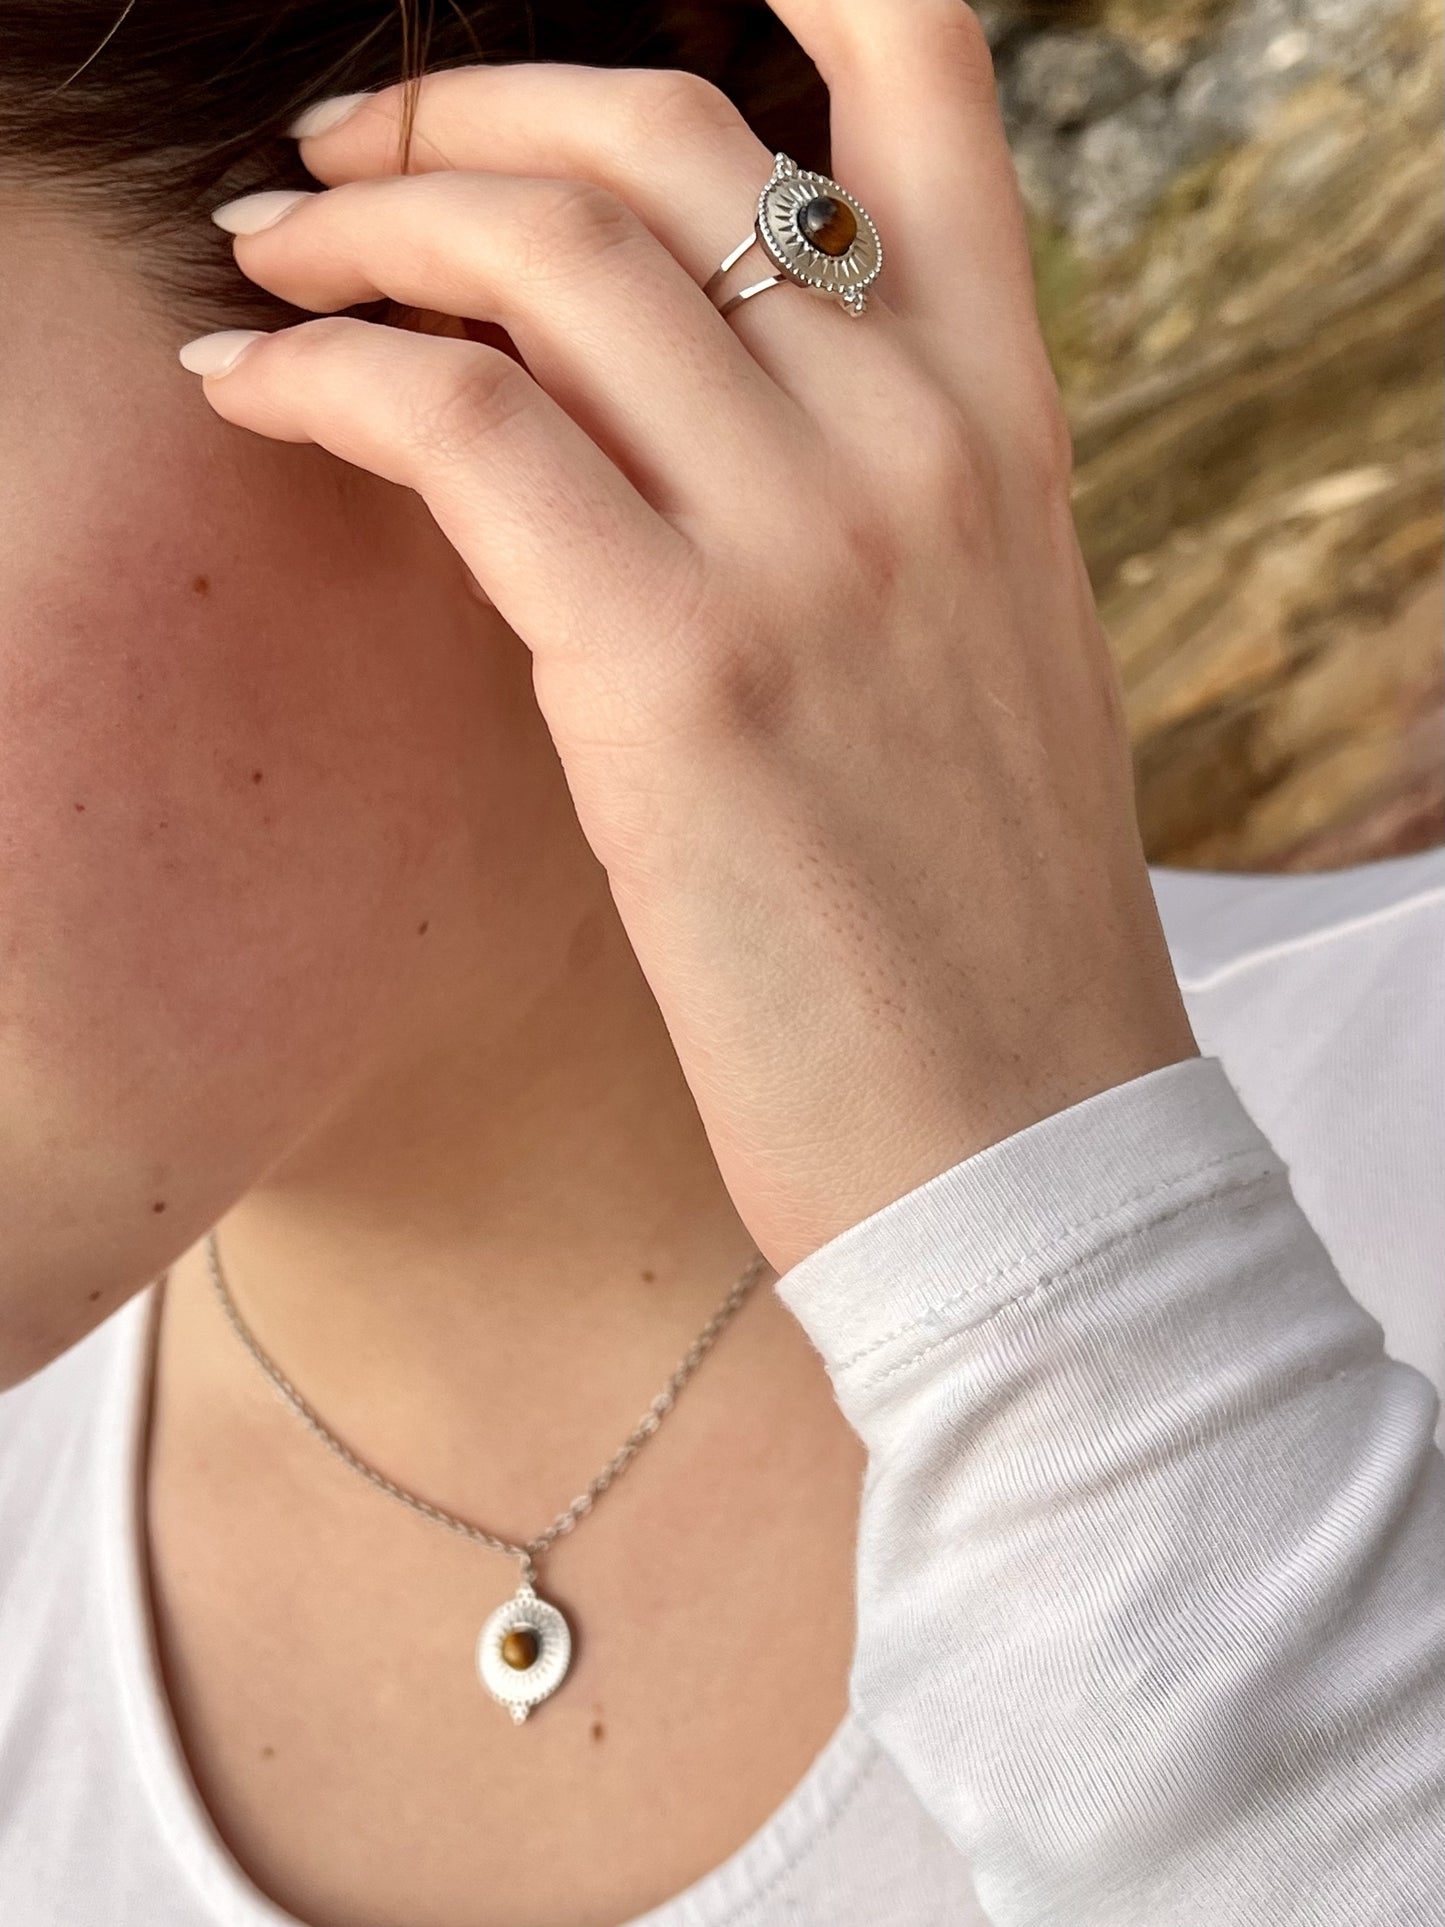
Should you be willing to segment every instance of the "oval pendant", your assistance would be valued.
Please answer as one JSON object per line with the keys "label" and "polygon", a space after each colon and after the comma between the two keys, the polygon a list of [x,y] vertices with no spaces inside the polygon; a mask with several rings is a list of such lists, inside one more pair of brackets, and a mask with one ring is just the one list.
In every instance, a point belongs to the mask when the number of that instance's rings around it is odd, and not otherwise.
{"label": "oval pendant", "polygon": [[550,1696],[563,1681],[571,1659],[571,1636],[569,1624],[559,1609],[539,1596],[528,1582],[522,1581],[515,1595],[492,1612],[479,1633],[476,1651],[477,1670],[481,1681],[494,1698],[508,1707],[515,1723],[523,1723],[534,1706]]}

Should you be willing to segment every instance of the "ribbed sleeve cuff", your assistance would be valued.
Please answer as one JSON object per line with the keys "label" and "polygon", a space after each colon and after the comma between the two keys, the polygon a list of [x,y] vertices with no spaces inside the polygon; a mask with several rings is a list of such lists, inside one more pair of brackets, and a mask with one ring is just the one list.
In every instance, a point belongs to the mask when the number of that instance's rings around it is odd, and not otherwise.
{"label": "ribbed sleeve cuff", "polygon": [[833,1238],[780,1276],[774,1288],[799,1320],[836,1378],[895,1340],[924,1337],[978,1322],[1042,1278],[1069,1269],[1101,1244],[1193,1201],[1285,1169],[1272,1146],[1249,1116],[1217,1057],[1196,1055],[1089,1097],[958,1163]]}

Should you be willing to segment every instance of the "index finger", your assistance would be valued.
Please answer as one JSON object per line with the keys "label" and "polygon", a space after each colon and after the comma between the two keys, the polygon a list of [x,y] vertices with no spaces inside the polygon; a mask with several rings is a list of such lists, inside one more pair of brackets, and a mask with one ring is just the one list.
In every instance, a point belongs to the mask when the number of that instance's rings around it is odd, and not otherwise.
{"label": "index finger", "polygon": [[695,598],[700,556],[693,542],[649,503],[595,442],[527,372],[500,350],[464,339],[416,333],[346,316],[330,316],[275,331],[236,331],[201,338],[182,352],[183,364],[204,377],[207,402],[228,421],[277,440],[315,444],[385,480],[416,491],[507,623],[538,657],[622,661],[646,646],[653,629],[637,621],[638,608],[670,609]]}

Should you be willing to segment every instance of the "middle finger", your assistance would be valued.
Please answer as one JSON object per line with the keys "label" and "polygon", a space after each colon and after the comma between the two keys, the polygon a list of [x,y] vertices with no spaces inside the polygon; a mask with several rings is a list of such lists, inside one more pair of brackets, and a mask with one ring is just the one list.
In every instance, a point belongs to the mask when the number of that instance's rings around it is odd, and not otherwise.
{"label": "middle finger", "polygon": [[660,513],[744,522],[763,477],[780,470],[790,480],[811,439],[804,416],[734,336],[695,283],[622,201],[590,182],[450,171],[355,180],[308,196],[256,196],[216,212],[219,222],[236,234],[237,262],[249,277],[295,306],[327,314],[384,297],[414,308],[503,325],[535,380],[601,447]]}

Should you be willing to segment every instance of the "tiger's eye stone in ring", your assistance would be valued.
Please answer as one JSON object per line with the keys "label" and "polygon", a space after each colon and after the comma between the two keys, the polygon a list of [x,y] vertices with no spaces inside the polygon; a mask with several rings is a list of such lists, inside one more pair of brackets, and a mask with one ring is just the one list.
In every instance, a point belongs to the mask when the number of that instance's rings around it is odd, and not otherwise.
{"label": "tiger's eye stone in ring", "polygon": [[812,245],[829,256],[842,256],[853,243],[858,231],[856,216],[848,205],[830,194],[813,198],[798,210],[797,223],[800,234]]}
{"label": "tiger's eye stone in ring", "polygon": [[515,1627],[506,1633],[501,1643],[501,1656],[508,1666],[519,1671],[528,1669],[536,1661],[540,1648],[540,1643],[534,1630],[526,1627]]}

